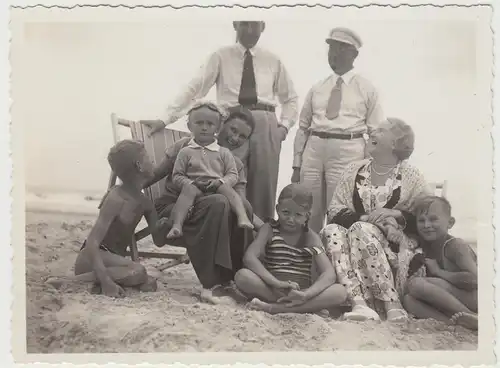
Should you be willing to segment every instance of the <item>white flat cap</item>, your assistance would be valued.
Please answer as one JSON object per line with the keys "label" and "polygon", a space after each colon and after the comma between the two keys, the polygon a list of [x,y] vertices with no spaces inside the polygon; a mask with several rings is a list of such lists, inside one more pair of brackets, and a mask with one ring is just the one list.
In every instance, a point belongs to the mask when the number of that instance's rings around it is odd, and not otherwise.
{"label": "white flat cap", "polygon": [[362,41],[358,34],[348,28],[338,27],[332,29],[329,34],[328,38],[326,40],[327,43],[330,43],[332,40],[353,45],[358,50],[362,45]]}

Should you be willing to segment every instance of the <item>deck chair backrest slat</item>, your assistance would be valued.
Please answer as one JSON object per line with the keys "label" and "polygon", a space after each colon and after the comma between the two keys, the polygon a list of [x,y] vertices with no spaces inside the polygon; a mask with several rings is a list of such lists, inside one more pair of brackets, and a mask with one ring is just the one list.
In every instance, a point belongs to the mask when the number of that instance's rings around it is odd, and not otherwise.
{"label": "deck chair backrest slat", "polygon": [[[182,132],[169,129],[164,129],[163,134],[157,133],[150,137],[149,135],[150,128],[140,122],[132,122],[130,126],[133,139],[139,140],[143,142],[147,152],[152,159],[155,166],[159,164],[164,158],[166,149],[171,146],[180,139],[189,136],[189,133]],[[153,201],[163,194],[165,179],[163,179],[144,191]]]}

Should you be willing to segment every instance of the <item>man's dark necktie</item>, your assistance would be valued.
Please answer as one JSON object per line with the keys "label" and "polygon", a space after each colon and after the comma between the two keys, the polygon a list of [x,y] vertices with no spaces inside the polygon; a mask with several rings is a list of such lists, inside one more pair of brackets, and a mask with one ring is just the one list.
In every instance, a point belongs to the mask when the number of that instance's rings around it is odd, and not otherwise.
{"label": "man's dark necktie", "polygon": [[253,59],[252,55],[249,50],[246,50],[244,59],[242,76],[240,89],[238,102],[242,105],[246,106],[251,105],[257,104],[257,96],[255,75],[254,70],[253,63]]}

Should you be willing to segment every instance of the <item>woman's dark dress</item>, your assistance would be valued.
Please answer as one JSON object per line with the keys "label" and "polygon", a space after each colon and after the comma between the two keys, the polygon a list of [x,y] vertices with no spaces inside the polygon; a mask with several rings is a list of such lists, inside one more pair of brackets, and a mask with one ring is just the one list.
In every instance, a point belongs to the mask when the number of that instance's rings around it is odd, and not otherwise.
{"label": "woman's dark dress", "polygon": [[[169,242],[171,245],[185,247],[198,278],[204,288],[211,288],[217,285],[226,283],[233,280],[235,273],[242,268],[242,261],[245,250],[253,238],[253,232],[238,227],[236,215],[232,212],[228,200],[222,194],[211,194],[197,198],[191,211],[183,226],[183,237]],[[169,177],[178,152],[190,139],[184,139],[168,149],[166,153],[167,159],[172,161],[172,165],[169,165],[165,187],[165,192],[154,203],[159,216],[168,218],[178,197],[179,192],[171,182]],[[248,201],[245,205],[249,218],[254,217]]]}

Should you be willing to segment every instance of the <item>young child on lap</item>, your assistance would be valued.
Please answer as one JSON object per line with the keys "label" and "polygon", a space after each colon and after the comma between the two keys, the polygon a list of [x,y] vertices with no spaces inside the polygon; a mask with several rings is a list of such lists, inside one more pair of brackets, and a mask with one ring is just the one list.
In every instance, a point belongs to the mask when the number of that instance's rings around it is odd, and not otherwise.
{"label": "young child on lap", "polygon": [[249,219],[241,198],[233,188],[238,183],[238,172],[234,156],[229,149],[219,146],[216,139],[216,135],[220,131],[224,114],[217,106],[211,103],[197,103],[188,114],[188,127],[194,136],[187,146],[181,149],[178,154],[173,168],[172,181],[180,191],[179,197],[172,211],[172,227],[166,238],[177,238],[182,236],[182,227],[190,209],[197,197],[204,194],[219,193],[226,197],[237,216],[239,226],[253,229],[253,224]]}
{"label": "young child on lap", "polygon": [[454,224],[455,220],[451,215],[451,205],[445,198],[434,196],[422,198],[416,205],[416,213],[417,228],[421,246],[425,257],[426,277],[416,277],[409,280],[404,301],[405,308],[418,318],[431,318],[444,321],[451,319],[452,322],[476,330],[478,324],[477,313],[478,309],[477,292],[477,256],[472,247],[461,239],[451,236],[448,232]]}
{"label": "young child on lap", "polygon": [[[245,268],[241,269],[235,276],[235,282],[239,290],[252,299],[250,306],[256,309],[272,313],[314,313],[337,306],[344,302],[347,296],[346,291],[342,285],[335,284],[336,278],[335,272],[324,250],[321,240],[318,235],[308,228],[308,224],[312,203],[312,195],[308,189],[299,184],[291,184],[284,188],[279,196],[277,205],[278,221],[271,220],[261,227],[254,242],[249,246],[244,257]],[[318,276],[314,282],[312,275],[313,266],[318,270]]]}
{"label": "young child on lap", "polygon": [[104,197],[99,207],[100,211],[96,222],[83,245],[75,263],[75,276],[50,278],[47,282],[55,287],[59,287],[67,283],[82,282],[95,284],[94,292],[102,292],[105,296],[116,297],[124,297],[124,291],[122,287],[136,287],[143,291],[156,291],[156,280],[148,275],[144,266],[125,257],[126,249],[130,244],[132,237],[141,218],[145,216],[153,238],[155,245],[161,246],[165,245],[163,230],[167,223],[163,220],[158,221],[156,212],[152,203],[142,192],[143,183],[149,179],[153,173],[153,166],[142,143],[131,140],[124,140],[117,143],[109,152],[108,161],[114,173],[121,179],[122,183],[111,188]]}

